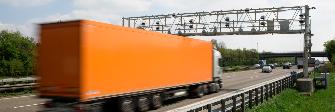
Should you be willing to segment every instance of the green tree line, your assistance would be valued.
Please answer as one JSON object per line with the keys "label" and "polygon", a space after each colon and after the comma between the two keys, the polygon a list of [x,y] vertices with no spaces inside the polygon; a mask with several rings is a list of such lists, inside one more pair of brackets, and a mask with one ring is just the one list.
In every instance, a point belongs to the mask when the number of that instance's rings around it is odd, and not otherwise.
{"label": "green tree line", "polygon": [[36,44],[33,39],[33,38],[25,36],[18,32],[1,31],[0,36],[0,77],[10,77],[29,76],[35,74],[36,68],[35,61],[36,63]]}
{"label": "green tree line", "polygon": [[[259,59],[259,54],[256,49],[245,49],[247,48],[239,49],[230,49],[226,48],[225,43],[221,42],[217,42],[216,40],[212,40],[212,42],[217,50],[221,53],[222,57],[222,61],[219,63],[225,66],[235,66],[248,65],[252,65],[257,64],[260,58]],[[275,63],[282,64],[288,62],[294,63],[294,57],[282,57],[278,58],[267,58],[267,63]]]}
{"label": "green tree line", "polygon": [[267,59],[267,63],[272,63],[283,64],[288,62],[293,63],[295,63],[295,58],[293,57],[279,57],[277,58],[269,58]]}
{"label": "green tree line", "polygon": [[230,66],[247,65],[253,65],[257,63],[258,63],[259,57],[259,56],[258,52],[254,49],[244,49],[246,48],[240,49],[231,49],[223,48],[224,47],[216,49],[222,54],[222,60],[221,64],[223,64],[225,66]]}
{"label": "green tree line", "polygon": [[332,62],[333,65],[335,65],[335,40],[332,40],[328,41],[324,43],[325,51],[327,52],[329,61]]}

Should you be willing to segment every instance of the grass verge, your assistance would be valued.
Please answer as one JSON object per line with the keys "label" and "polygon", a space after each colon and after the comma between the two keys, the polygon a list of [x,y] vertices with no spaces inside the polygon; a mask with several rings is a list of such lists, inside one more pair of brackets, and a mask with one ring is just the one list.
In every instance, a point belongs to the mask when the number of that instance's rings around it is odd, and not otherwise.
{"label": "grass verge", "polygon": [[329,84],[327,89],[323,89],[317,90],[313,94],[312,96],[306,96],[300,95],[298,91],[293,89],[288,89],[266,102],[252,109],[246,110],[249,112],[335,112],[335,72],[332,72],[329,78]]}

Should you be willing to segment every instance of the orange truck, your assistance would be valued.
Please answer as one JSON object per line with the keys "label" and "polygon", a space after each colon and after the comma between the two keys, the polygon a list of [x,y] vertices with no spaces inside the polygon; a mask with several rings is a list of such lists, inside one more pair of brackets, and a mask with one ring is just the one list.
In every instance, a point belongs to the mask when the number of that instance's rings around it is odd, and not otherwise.
{"label": "orange truck", "polygon": [[88,111],[104,111],[108,112],[115,111],[127,112],[140,111],[145,111],[161,107],[164,101],[178,97],[187,96],[200,97],[207,94],[219,91],[222,86],[222,71],[219,62],[221,56],[219,52],[214,50],[211,42],[179,36],[147,31],[145,30],[128,28],[99,22],[83,20],[72,21],[40,24],[40,41],[38,63],[39,86],[38,89],[40,97],[52,99],[45,103],[44,111],[79,111],[83,112]]}

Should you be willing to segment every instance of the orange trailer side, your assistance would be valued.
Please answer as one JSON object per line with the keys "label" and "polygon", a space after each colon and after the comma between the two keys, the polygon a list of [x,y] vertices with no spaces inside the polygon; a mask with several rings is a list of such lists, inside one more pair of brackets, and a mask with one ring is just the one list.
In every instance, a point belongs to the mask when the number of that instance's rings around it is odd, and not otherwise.
{"label": "orange trailer side", "polygon": [[[79,89],[78,96],[82,101],[93,98],[114,95],[119,95],[142,91],[168,88],[194,84],[212,81],[213,57],[212,45],[210,42],[178,36],[163,34],[136,29],[126,28],[109,24],[102,23],[91,21],[74,21],[65,23],[51,24],[47,24],[51,26],[59,26],[65,24],[74,24],[71,26],[63,26],[70,29],[63,32],[55,30],[48,32],[42,28],[42,33],[41,52],[43,57],[57,57],[62,55],[55,52],[80,53],[76,57],[60,59],[65,63],[52,66],[47,66],[61,62],[48,60],[54,58],[42,58],[41,77],[41,86],[47,83],[56,87],[59,86],[73,87],[67,84],[71,82],[77,89],[72,88],[73,92]],[[44,38],[49,38],[56,34],[65,36],[56,37],[58,41],[44,43]],[[71,74],[60,72],[52,73],[62,68],[63,69],[71,69],[75,71]],[[64,41],[69,44],[66,48],[59,49],[57,43]],[[49,95],[66,96],[66,94],[48,91],[44,95]],[[68,67],[73,65],[76,69]],[[53,51],[52,56],[48,55]],[[55,81],[59,83],[50,83]],[[50,44],[44,46],[42,44]],[[43,91],[40,92],[43,96]],[[73,60],[80,60],[78,62]]]}

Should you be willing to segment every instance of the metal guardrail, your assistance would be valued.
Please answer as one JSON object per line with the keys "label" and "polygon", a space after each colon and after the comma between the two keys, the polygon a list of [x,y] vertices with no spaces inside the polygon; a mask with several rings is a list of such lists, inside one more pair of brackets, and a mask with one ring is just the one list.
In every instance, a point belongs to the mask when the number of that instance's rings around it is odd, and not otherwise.
{"label": "metal guardrail", "polygon": [[22,84],[8,85],[0,86],[0,92],[5,91],[15,90],[20,89],[28,88],[32,88],[36,87],[37,83],[30,83],[26,84]]}
{"label": "metal guardrail", "polygon": [[245,111],[246,107],[252,108],[252,107],[261,103],[279,93],[285,89],[288,88],[295,86],[295,83],[298,78],[303,77],[303,76],[302,72],[298,73],[296,72],[292,72],[282,77],[281,77],[264,82],[251,86],[238,90],[224,94],[208,99],[188,105],[171,110],[167,111],[168,112],[223,112],[228,112]]}
{"label": "metal guardrail", "polygon": [[23,84],[32,83],[36,83],[37,81],[37,79],[33,77],[27,77],[23,78],[9,78],[0,80],[0,86],[6,85],[10,85]]}
{"label": "metal guardrail", "polygon": [[7,91],[11,91],[19,89],[30,88],[34,88],[37,84],[37,79],[33,77],[27,77],[23,78],[9,78],[0,80],[0,92]]}

